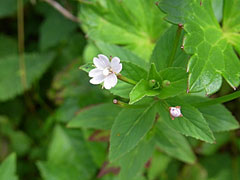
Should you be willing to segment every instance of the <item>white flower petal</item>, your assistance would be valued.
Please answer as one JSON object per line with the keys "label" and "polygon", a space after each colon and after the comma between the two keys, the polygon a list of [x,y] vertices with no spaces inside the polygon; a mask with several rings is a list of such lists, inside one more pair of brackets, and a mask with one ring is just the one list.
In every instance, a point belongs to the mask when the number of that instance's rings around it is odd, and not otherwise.
{"label": "white flower petal", "polygon": [[106,67],[110,67],[110,62],[107,56],[100,54],[98,55],[99,61],[100,59],[103,63],[105,67],[106,69]]}
{"label": "white flower petal", "polygon": [[116,65],[120,63],[120,59],[117,57],[113,57],[115,58],[112,58],[111,62],[111,66]]}
{"label": "white flower petal", "polygon": [[117,83],[117,76],[116,75],[112,73],[113,74],[111,74],[105,78],[104,83],[105,90],[106,89],[110,89],[116,85]]}
{"label": "white flower petal", "polygon": [[102,74],[97,76],[96,76],[91,79],[90,82],[92,84],[101,84],[104,80],[106,77]]}
{"label": "white flower petal", "polygon": [[89,72],[89,77],[95,77],[100,75],[103,74],[103,71],[97,68],[93,69]]}
{"label": "white flower petal", "polygon": [[104,61],[98,58],[94,57],[93,62],[96,67],[101,70],[106,69],[104,68],[108,67]]}
{"label": "white flower petal", "polygon": [[120,71],[121,73],[122,68],[122,64],[120,63],[120,59],[118,57],[114,57],[111,62],[111,67],[113,71],[114,72],[118,74]]}

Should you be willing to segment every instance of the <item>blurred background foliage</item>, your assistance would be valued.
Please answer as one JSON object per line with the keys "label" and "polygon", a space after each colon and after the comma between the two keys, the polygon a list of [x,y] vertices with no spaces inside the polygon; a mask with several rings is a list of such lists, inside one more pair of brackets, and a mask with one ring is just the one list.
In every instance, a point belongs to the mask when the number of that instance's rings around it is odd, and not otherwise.
{"label": "blurred background foliage", "polygon": [[[89,62],[99,53],[118,56],[122,58],[134,57],[148,61],[156,42],[170,25],[163,20],[163,15],[154,4],[154,0],[63,0],[56,1],[66,10],[73,15],[76,19],[67,18],[52,6],[49,0],[25,0],[23,9],[18,3],[22,0],[0,0],[0,159],[2,163],[0,167],[0,180],[20,179],[73,180],[91,180],[95,179],[112,180],[119,171],[118,167],[106,167],[109,131],[96,131],[92,129],[71,129],[66,127],[66,123],[75,117],[77,113],[81,111],[88,106],[105,102],[111,103],[114,96],[99,87],[90,85],[88,75],[82,72],[77,68],[84,63]],[[143,170],[145,177],[136,176],[135,180],[147,179],[151,180],[174,179],[206,179],[217,180],[240,179],[240,131],[215,134],[218,143],[210,145],[188,138],[198,159],[193,165],[186,164],[171,157],[171,153],[167,155],[160,150],[156,151],[149,160],[141,159],[133,161],[135,166],[139,163],[146,163]],[[225,104],[240,121],[240,99]],[[221,21],[222,1],[214,0],[215,13],[219,21]],[[216,96],[227,94],[233,90],[225,83]],[[24,22],[21,21],[21,11],[24,11]],[[100,137],[91,138],[94,133]],[[24,26],[24,35],[20,30]],[[20,41],[24,38],[24,46]],[[122,169],[123,173],[129,169]],[[174,149],[174,144],[169,146]],[[135,167],[136,172],[139,167]]]}

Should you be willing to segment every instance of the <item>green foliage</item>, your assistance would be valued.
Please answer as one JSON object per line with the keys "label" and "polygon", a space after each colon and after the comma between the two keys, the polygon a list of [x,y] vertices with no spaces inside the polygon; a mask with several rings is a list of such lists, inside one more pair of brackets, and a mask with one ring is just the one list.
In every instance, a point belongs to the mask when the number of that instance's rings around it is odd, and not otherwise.
{"label": "green foliage", "polygon": [[[19,94],[23,93],[23,91],[29,89],[34,81],[38,80],[41,76],[44,73],[51,63],[53,59],[53,53],[41,54],[33,53],[35,54],[25,54],[24,58],[25,58],[26,63],[25,68],[25,73],[21,71],[23,71],[19,66],[19,57],[16,55],[10,55],[4,58],[0,58],[0,69],[1,67],[0,74],[0,87],[1,85],[0,92],[0,100],[3,101],[14,97]],[[26,86],[21,79],[21,75],[25,80],[26,78]]]}
{"label": "green foliage", "polygon": [[114,105],[107,103],[109,104],[102,104],[90,107],[86,107],[86,109],[80,110],[82,111],[78,113],[77,116],[72,119],[70,123],[68,123],[68,127],[73,128],[91,128],[107,130],[111,129],[112,126],[115,119],[115,118],[120,111],[121,110],[120,107],[116,106],[112,106]]}
{"label": "green foliage", "polygon": [[155,118],[155,102],[152,103],[152,104],[147,107],[139,109],[134,109],[128,108],[121,111],[114,122],[111,132],[110,145],[110,152],[109,157],[111,161],[113,161],[119,158],[126,153],[133,149],[139,142],[147,133],[151,128],[154,122]]}
{"label": "green foliage", "polygon": [[95,171],[94,164],[91,158],[87,149],[86,144],[83,140],[82,132],[71,130],[67,130],[57,125],[54,130],[53,138],[48,151],[48,162],[38,162],[37,165],[41,172],[42,177],[46,180],[55,179],[55,178],[60,180],[69,179],[78,179],[82,178],[86,179],[90,179],[92,175]]}
{"label": "green foliage", "polygon": [[123,45],[127,48],[131,50],[138,55],[142,56],[146,61],[150,57],[152,50],[154,46],[154,42],[158,39],[168,25],[167,23],[161,20],[163,16],[154,5],[155,1],[153,0],[148,1],[142,0],[122,1],[112,0],[114,1],[105,0],[103,1],[99,1],[93,2],[89,5],[82,5],[81,12],[79,16],[83,23],[82,27],[87,34],[87,36],[94,40],[99,40],[113,44]]}
{"label": "green foliage", "polygon": [[186,139],[176,131],[168,126],[165,122],[161,122],[157,124],[156,137],[158,147],[169,155],[178,159],[184,161],[188,163],[194,163],[196,159],[196,158],[189,145]]}
{"label": "green foliage", "polygon": [[15,13],[17,9],[17,0],[1,0],[0,3],[0,18],[1,18],[11,15]]}
{"label": "green foliage", "polygon": [[0,166],[0,180],[4,180],[8,179],[9,180],[18,180],[18,177],[16,175],[16,154],[12,153],[14,154],[9,155],[2,163]]}
{"label": "green foliage", "polygon": [[49,16],[48,16],[41,26],[40,31],[40,49],[45,50],[52,47],[57,45],[59,43],[64,40],[67,41],[71,34],[76,28],[76,24],[73,22],[67,19],[62,17],[63,16],[58,13],[53,13]]}
{"label": "green foliage", "polygon": [[[240,63],[232,47],[237,47],[230,40],[226,32],[222,31],[222,30],[215,17],[212,9],[210,1],[207,0],[199,2],[198,0],[191,1],[191,0],[178,1],[174,0],[170,1],[166,0],[161,0],[158,4],[161,9],[162,10],[167,13],[167,20],[175,24],[183,24],[184,29],[187,33],[184,42],[184,49],[187,54],[193,54],[188,65],[188,69],[190,74],[189,79],[189,88],[191,92],[196,92],[204,90],[207,94],[211,94],[219,90],[221,83],[221,76],[223,76],[228,83],[234,88],[240,84],[239,75]],[[225,13],[227,16],[227,12],[228,7],[225,6]],[[235,12],[234,8],[231,12]]]}
{"label": "green foliage", "polygon": [[[0,1],[0,21],[1,25],[0,45],[0,179],[80,180],[169,180],[173,179],[220,180],[239,179],[240,165],[239,115],[240,109],[239,101],[240,91],[232,93],[232,88],[238,89],[240,81],[240,64],[239,60],[240,48],[240,0],[160,0],[155,4],[155,0],[92,0],[68,1],[62,0],[54,1],[54,5],[47,1],[24,1],[24,17],[24,23],[18,19],[21,14],[16,15],[17,1],[4,0]],[[102,84],[92,86],[88,73],[95,67],[92,60],[100,54],[106,55],[110,60],[114,57],[119,57],[123,69],[117,75],[117,85],[109,90],[102,88]],[[69,13],[79,18],[79,23],[69,20]],[[113,63],[108,73],[115,72]],[[24,35],[18,28],[24,26]],[[18,55],[24,49],[23,57]],[[174,111],[173,107],[182,112]]]}

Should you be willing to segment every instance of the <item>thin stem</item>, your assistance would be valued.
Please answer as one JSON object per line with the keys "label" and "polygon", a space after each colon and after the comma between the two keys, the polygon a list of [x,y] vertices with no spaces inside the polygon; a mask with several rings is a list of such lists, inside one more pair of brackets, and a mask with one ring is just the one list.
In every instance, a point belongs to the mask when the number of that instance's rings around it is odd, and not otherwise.
{"label": "thin stem", "polygon": [[216,104],[221,104],[232,100],[240,97],[240,91],[238,91],[233,93],[232,93],[224,96],[213,99],[207,101],[194,104],[192,105],[196,107],[208,106]]}
{"label": "thin stem", "polygon": [[[17,15],[18,29],[18,43],[19,61],[19,65],[21,82],[24,90],[28,89],[27,88],[27,84],[26,69],[25,64],[24,49],[24,11],[23,0],[18,0],[18,11]],[[27,105],[33,113],[35,110],[35,109],[34,105],[31,100],[32,99],[28,96],[27,92],[24,92],[24,98]]]}
{"label": "thin stem", "polygon": [[50,5],[63,15],[65,17],[70,20],[75,22],[80,23],[79,19],[72,14],[66,9],[57,2],[53,0],[42,0],[44,1]]}
{"label": "thin stem", "polygon": [[23,4],[23,0],[18,0],[18,42],[19,60],[20,71],[21,81],[24,89],[28,88],[27,87],[26,74],[25,64],[24,53],[24,13]]}
{"label": "thin stem", "polygon": [[179,24],[178,27],[176,34],[176,36],[174,42],[172,51],[169,57],[168,66],[169,67],[171,67],[173,64],[174,60],[177,50],[179,42],[181,36],[182,28],[183,30],[183,25],[181,24]]}
{"label": "thin stem", "polygon": [[119,77],[117,78],[125,82],[130,84],[135,85],[137,84],[137,82],[124,76],[120,74],[116,76]]}

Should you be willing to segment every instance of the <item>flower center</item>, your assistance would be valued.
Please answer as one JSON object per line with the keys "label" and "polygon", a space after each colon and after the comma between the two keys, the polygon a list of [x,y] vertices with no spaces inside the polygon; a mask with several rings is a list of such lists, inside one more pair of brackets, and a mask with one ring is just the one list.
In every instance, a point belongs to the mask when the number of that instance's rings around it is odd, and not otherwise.
{"label": "flower center", "polygon": [[108,76],[111,72],[111,69],[108,67],[103,70],[103,74],[104,76]]}

